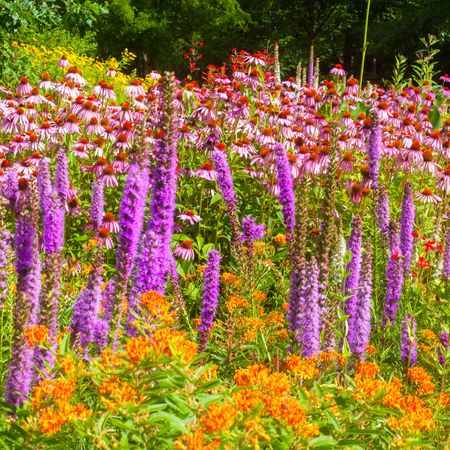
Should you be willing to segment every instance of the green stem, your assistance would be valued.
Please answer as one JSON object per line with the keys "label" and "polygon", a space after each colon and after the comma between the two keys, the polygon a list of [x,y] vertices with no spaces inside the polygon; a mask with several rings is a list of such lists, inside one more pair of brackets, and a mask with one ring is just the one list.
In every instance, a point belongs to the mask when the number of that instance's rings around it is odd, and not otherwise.
{"label": "green stem", "polygon": [[371,0],[367,0],[367,5],[365,23],[364,35],[363,46],[360,75],[359,84],[359,97],[361,94],[362,85],[363,79],[363,75],[365,62],[365,58],[367,47],[367,38],[368,28],[369,16],[370,6]]}

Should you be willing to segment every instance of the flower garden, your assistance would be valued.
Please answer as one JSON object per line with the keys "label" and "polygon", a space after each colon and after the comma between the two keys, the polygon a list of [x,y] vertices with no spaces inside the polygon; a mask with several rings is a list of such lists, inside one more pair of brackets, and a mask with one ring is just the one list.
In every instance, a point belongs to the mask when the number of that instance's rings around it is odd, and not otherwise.
{"label": "flower garden", "polygon": [[[316,69],[298,70],[297,78],[281,80],[277,58],[265,53],[234,52],[229,68],[209,66],[202,82],[175,79],[174,74],[153,72],[144,79],[133,78],[120,71],[134,55],[104,65],[61,53],[52,62],[43,58],[19,84],[0,89],[0,392],[0,447],[10,449],[311,449],[450,448],[450,109],[450,77],[446,75],[405,80],[400,77],[383,87],[368,83],[362,86],[338,64],[326,75]],[[18,46],[23,55],[33,54],[33,47]]]}

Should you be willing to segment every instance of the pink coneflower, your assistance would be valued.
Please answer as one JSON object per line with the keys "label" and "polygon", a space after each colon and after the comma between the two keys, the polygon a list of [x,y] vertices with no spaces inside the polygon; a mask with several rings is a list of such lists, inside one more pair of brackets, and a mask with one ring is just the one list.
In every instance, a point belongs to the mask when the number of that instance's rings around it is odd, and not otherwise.
{"label": "pink coneflower", "polygon": [[345,77],[346,75],[346,73],[341,64],[337,64],[330,70],[330,74],[335,75],[341,77]]}
{"label": "pink coneflower", "polygon": [[24,103],[29,104],[34,104],[36,105],[50,103],[48,99],[42,95],[40,93],[39,88],[33,88],[31,91],[30,96],[25,99],[24,98]]}
{"label": "pink coneflower", "polygon": [[80,134],[81,132],[80,128],[78,124],[78,120],[75,114],[69,114],[66,118],[66,120],[60,128],[59,131],[63,134]]}
{"label": "pink coneflower", "polygon": [[82,73],[77,67],[73,66],[72,66],[70,67],[69,67],[68,71],[64,78],[66,81],[70,81],[79,85],[80,86],[85,86],[89,83],[83,78]]}
{"label": "pink coneflower", "polygon": [[190,171],[190,175],[212,181],[215,181],[217,178],[217,172],[213,169],[213,165],[211,162],[207,161],[202,166],[202,167],[193,171]]}
{"label": "pink coneflower", "polygon": [[434,130],[436,131],[433,131],[424,138],[423,143],[433,149],[438,151],[442,149],[442,144],[441,135],[439,130]]}
{"label": "pink coneflower", "polygon": [[202,220],[200,216],[196,215],[193,210],[186,210],[185,212],[179,215],[178,216],[179,219],[183,221],[188,222],[191,224],[193,224]]}
{"label": "pink coneflower", "polygon": [[359,87],[358,80],[354,78],[349,78],[346,83],[346,89],[350,95],[354,96],[358,95],[359,89]]}
{"label": "pink coneflower", "polygon": [[114,91],[113,85],[109,84],[104,80],[100,80],[102,81],[99,81],[98,85],[93,88],[93,94],[94,94],[100,98],[102,98],[106,100],[116,100],[116,95]]}
{"label": "pink coneflower", "polygon": [[256,55],[247,54],[242,58],[244,62],[248,64],[252,64],[258,66],[262,66],[262,67],[266,66],[266,62],[261,56],[263,55],[255,54]]}
{"label": "pink coneflower", "polygon": [[81,138],[80,140],[72,145],[71,150],[78,158],[83,159],[88,157],[89,155],[89,150],[91,149],[91,145],[89,145],[89,140],[85,138]]}
{"label": "pink coneflower", "polygon": [[80,214],[80,210],[79,203],[76,197],[71,197],[73,198],[69,198],[67,202],[67,207],[68,213],[72,216],[77,216]]}
{"label": "pink coneflower", "polygon": [[440,80],[444,81],[446,83],[450,83],[450,76],[447,74],[443,74],[440,78]]}
{"label": "pink coneflower", "polygon": [[67,56],[63,55],[58,62],[58,67],[67,67],[69,66],[69,62],[66,57]]}
{"label": "pink coneflower", "polygon": [[103,169],[103,171],[101,177],[104,181],[104,185],[110,187],[116,187],[118,186],[118,182],[115,176],[115,172],[113,167],[110,165],[106,165]]}
{"label": "pink coneflower", "polygon": [[193,261],[195,257],[195,255],[194,251],[192,247],[193,242],[189,240],[183,240],[174,250],[174,255],[179,257],[184,260],[188,260]]}
{"label": "pink coneflower", "polygon": [[363,192],[363,188],[358,181],[353,182],[349,181],[347,185],[350,191],[350,198],[352,202],[356,204],[360,203],[362,198]]}
{"label": "pink coneflower", "polygon": [[414,165],[420,165],[423,161],[424,159],[423,154],[421,150],[421,145],[419,141],[415,140],[411,143],[410,148],[408,148],[403,150],[401,155]]}
{"label": "pink coneflower", "polygon": [[98,242],[103,245],[108,249],[114,248],[113,247],[113,242],[110,236],[110,232],[108,228],[103,227],[98,230]]}
{"label": "pink coneflower", "polygon": [[352,154],[349,152],[345,152],[347,153],[344,153],[340,162],[339,167],[342,172],[348,172],[346,173],[352,172],[353,168],[353,162],[354,158]]}
{"label": "pink coneflower", "polygon": [[132,81],[131,79],[130,85],[126,87],[124,91],[127,96],[132,98],[141,95],[145,96],[145,91],[143,87],[142,88],[142,83],[141,81],[137,79],[133,79]]}
{"label": "pink coneflower", "polygon": [[103,216],[101,227],[103,227],[107,229],[112,233],[118,233],[120,228],[118,223],[115,219],[115,218],[114,214],[110,212],[106,212]]}
{"label": "pink coneflower", "polygon": [[36,168],[33,162],[30,158],[25,158],[20,161],[16,163],[13,165],[13,169],[21,176],[25,178],[29,177],[33,174],[36,169]]}
{"label": "pink coneflower", "polygon": [[237,153],[242,157],[247,158],[251,157],[255,152],[255,148],[251,145],[249,137],[245,137],[241,140],[236,141],[234,145],[231,148],[231,150]]}
{"label": "pink coneflower", "polygon": [[271,145],[275,144],[276,140],[275,140],[273,132],[271,128],[265,127],[257,137],[256,139],[259,144],[263,146]]}
{"label": "pink coneflower", "polygon": [[445,193],[449,193],[450,191],[450,164],[448,164],[446,168],[441,172],[438,175],[438,181],[436,185],[436,188],[441,190],[445,192]]}
{"label": "pink coneflower", "polygon": [[20,82],[17,89],[17,94],[20,96],[25,96],[31,94],[32,88],[32,86],[28,83],[28,79],[26,77],[22,77],[20,80]]}
{"label": "pink coneflower", "polygon": [[97,117],[91,117],[88,124],[85,126],[85,130],[87,134],[103,135],[104,134],[104,130],[102,126],[101,126]]}
{"label": "pink coneflower", "polygon": [[416,196],[421,202],[426,203],[437,203],[441,201],[442,199],[438,195],[434,194],[432,190],[428,188],[425,188],[422,192],[418,192],[417,191]]}
{"label": "pink coneflower", "polygon": [[128,155],[127,154],[123,152],[119,152],[116,156],[114,160],[112,161],[111,166],[114,168],[115,172],[119,174],[124,173],[127,171],[129,165],[127,161],[128,157]]}
{"label": "pink coneflower", "polygon": [[115,141],[115,146],[119,151],[123,151],[131,148],[132,144],[133,143],[129,142],[127,134],[124,132],[122,132],[117,135],[116,143]]}
{"label": "pink coneflower", "polygon": [[422,151],[423,157],[423,161],[420,165],[419,167],[420,171],[424,172],[428,172],[432,175],[435,176],[437,175],[440,168],[438,164],[433,161],[433,157],[432,150],[430,149],[425,149]]}
{"label": "pink coneflower", "polygon": [[67,81],[57,86],[55,90],[55,94],[61,97],[66,98],[70,97],[75,98],[79,95],[80,91],[78,89],[72,81]]}
{"label": "pink coneflower", "polygon": [[110,67],[109,67],[106,72],[106,76],[111,77],[115,77],[117,76],[117,72],[114,68]]}
{"label": "pink coneflower", "polygon": [[161,76],[156,70],[152,70],[152,72],[148,74],[149,77],[155,80],[158,80],[162,77]]}
{"label": "pink coneflower", "polygon": [[38,83],[38,87],[43,90],[46,91],[51,90],[54,88],[54,84],[50,81],[50,75],[46,72],[41,75],[41,81]]}
{"label": "pink coneflower", "polygon": [[308,173],[316,175],[321,173],[321,165],[319,161],[319,157],[317,153],[313,151],[312,151],[309,156],[303,163],[302,170],[306,173]]}

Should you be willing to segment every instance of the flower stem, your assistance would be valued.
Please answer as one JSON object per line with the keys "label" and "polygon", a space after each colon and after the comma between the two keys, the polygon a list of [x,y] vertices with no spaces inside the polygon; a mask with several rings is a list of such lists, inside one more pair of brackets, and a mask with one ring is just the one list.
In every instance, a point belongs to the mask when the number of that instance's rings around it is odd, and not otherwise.
{"label": "flower stem", "polygon": [[371,0],[367,0],[366,16],[365,21],[364,35],[363,46],[361,64],[361,66],[359,84],[359,97],[361,94],[362,85],[363,79],[363,75],[365,62],[365,58],[367,47],[367,38],[368,28],[369,16],[370,6]]}

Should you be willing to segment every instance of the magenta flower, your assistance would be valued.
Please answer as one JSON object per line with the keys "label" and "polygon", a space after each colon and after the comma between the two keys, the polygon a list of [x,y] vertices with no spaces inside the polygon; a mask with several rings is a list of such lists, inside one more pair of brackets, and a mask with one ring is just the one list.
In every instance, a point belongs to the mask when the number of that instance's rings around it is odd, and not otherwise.
{"label": "magenta flower", "polygon": [[340,77],[344,77],[346,76],[346,72],[341,64],[337,64],[330,70],[330,74],[335,75]]}
{"label": "magenta flower", "polygon": [[188,240],[183,240],[174,250],[174,255],[179,257],[184,260],[194,261],[195,255],[194,251],[192,247],[192,241]]}
{"label": "magenta flower", "polygon": [[196,215],[194,211],[192,210],[187,210],[183,213],[178,215],[177,217],[181,220],[185,222],[190,222],[188,223],[193,224],[201,221],[202,220],[200,216]]}

